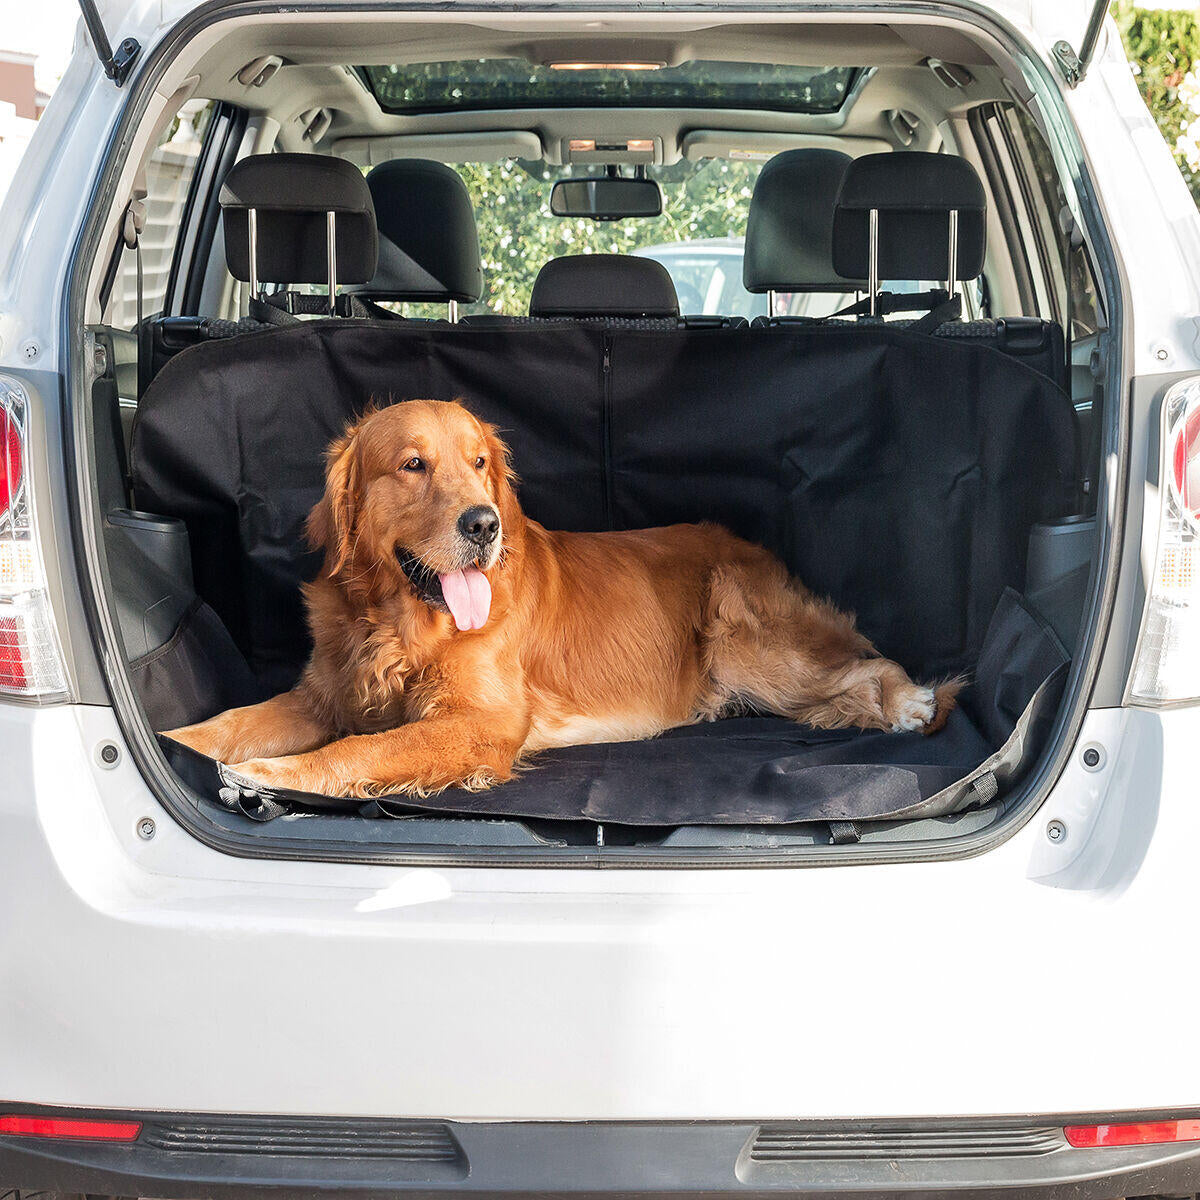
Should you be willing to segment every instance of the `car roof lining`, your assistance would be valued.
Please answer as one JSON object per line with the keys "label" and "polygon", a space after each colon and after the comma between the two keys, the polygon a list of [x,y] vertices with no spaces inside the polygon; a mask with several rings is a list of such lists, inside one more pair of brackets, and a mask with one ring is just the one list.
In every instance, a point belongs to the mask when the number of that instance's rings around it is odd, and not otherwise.
{"label": "car roof lining", "polygon": [[[887,101],[886,91],[924,90],[944,108],[962,99],[939,83],[926,90],[923,64],[929,56],[965,65],[990,83],[989,96],[973,96],[973,102],[1003,94],[988,51],[978,39],[947,23],[895,14],[885,22],[858,13],[835,20],[780,13],[729,14],[727,20],[693,14],[607,14],[587,21],[588,14],[448,14],[435,20],[426,13],[338,14],[289,13],[234,18],[223,38],[214,38],[190,69],[203,80],[199,93],[269,114],[282,124],[281,140],[288,149],[313,148],[293,143],[292,125],[300,114],[322,106],[334,115],[323,149],[335,149],[343,139],[511,131],[539,131],[553,163],[555,139],[580,134],[579,124],[613,126],[599,132],[618,132],[631,112],[664,143],[665,161],[673,161],[680,138],[691,128],[706,127],[782,133],[880,137],[879,113],[888,107],[913,107]],[[518,57],[545,61],[580,57],[610,61],[652,58],[670,62],[698,59],[873,68],[838,112],[814,114],[737,109],[580,109],[576,120],[566,107],[389,114],[383,111],[354,68],[358,66],[478,57]],[[247,87],[236,79],[243,66],[265,55],[278,55],[285,63],[263,87]]]}

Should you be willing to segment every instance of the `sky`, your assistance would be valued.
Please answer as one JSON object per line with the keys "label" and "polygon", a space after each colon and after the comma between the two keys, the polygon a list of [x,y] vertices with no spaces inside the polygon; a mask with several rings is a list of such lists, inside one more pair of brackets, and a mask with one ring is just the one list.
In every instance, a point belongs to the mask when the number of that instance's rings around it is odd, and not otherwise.
{"label": "sky", "polygon": [[0,49],[37,54],[35,73],[39,85],[50,90],[65,69],[70,57],[75,28],[80,12],[77,0],[0,0]]}

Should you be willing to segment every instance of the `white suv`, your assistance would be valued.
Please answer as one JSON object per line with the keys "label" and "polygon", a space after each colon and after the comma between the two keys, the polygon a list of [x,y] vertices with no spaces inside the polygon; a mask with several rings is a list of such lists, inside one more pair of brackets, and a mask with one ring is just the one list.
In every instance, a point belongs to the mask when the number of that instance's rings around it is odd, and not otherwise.
{"label": "white suv", "polygon": [[[1138,94],[1103,0],[816,0],[649,4],[209,0],[86,0],[77,49],[0,212],[0,1193],[176,1196],[1041,1195],[1076,1199],[1200,1193],[1200,1041],[1170,1014],[1197,984],[1186,915],[1200,906],[1200,549],[1200,215]],[[314,567],[301,527],[320,490],[323,448],[369,400],[457,396],[505,429],[528,512],[551,527],[614,530],[712,518],[771,548],[915,675],[970,680],[946,729],[936,735],[822,733],[750,710],[653,740],[550,751],[501,788],[357,802],[249,788],[160,733],[291,686],[309,649],[299,589]],[[743,280],[761,314],[690,313],[638,249],[744,235]],[[593,174],[659,182],[664,215],[552,216],[550,181]]]}

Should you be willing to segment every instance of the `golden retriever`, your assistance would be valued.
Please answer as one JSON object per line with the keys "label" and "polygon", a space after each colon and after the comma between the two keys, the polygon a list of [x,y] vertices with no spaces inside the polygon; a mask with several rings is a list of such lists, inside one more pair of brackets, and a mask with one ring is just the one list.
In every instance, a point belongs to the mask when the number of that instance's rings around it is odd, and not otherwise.
{"label": "golden retriever", "polygon": [[919,686],[894,662],[880,657],[849,616],[809,592],[768,552],[711,523],[605,533],[554,532],[521,513],[507,451],[496,432],[458,403],[416,399],[367,413],[328,449],[325,494],[307,520],[308,539],[326,553],[320,575],[304,591],[315,651],[292,691],[168,734],[264,786],[346,797],[433,793],[450,786],[479,789],[510,779],[517,762],[547,747],[648,738],[674,727],[753,707],[822,728],[934,731],[944,725],[959,685]]}

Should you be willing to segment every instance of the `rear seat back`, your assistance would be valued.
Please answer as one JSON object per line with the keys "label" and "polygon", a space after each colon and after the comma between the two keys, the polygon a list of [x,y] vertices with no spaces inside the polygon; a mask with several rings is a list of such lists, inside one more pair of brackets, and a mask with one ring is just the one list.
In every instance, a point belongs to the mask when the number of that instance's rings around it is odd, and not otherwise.
{"label": "rear seat back", "polygon": [[[418,159],[394,159],[378,165],[365,178],[373,202],[379,234],[379,255],[377,271],[367,282],[349,290],[370,302],[386,301],[447,303],[450,319],[457,320],[457,303],[477,301],[482,293],[483,281],[478,233],[471,196],[459,173],[443,163]],[[387,315],[385,310],[377,310],[377,315]]]}
{"label": "rear seat back", "polygon": [[493,329],[431,324],[320,321],[195,348],[168,365],[140,404],[131,461],[138,507],[185,519],[191,538],[197,592],[219,612],[267,692],[291,685],[309,649],[298,587],[319,565],[302,540],[303,519],[321,494],[323,449],[372,398],[458,397],[499,428],[512,447],[525,511],[551,528],[595,530],[713,519],[774,550],[802,580],[858,613],[862,629],[914,672],[929,675],[971,668],[993,608],[1005,586],[1022,588],[1028,528],[1071,511],[1075,451],[1074,413],[1068,397],[1045,377],[980,340],[932,338],[878,323],[723,331],[610,329],[567,320]]}
{"label": "rear seat back", "polygon": [[[285,291],[269,307],[256,297],[262,283],[329,284],[331,266],[334,275],[332,297],[340,284],[363,283],[375,274],[378,257],[378,239],[373,201],[361,172],[348,162],[318,154],[281,154],[248,155],[229,169],[220,191],[226,264],[232,277],[252,285],[249,316],[237,321],[201,316],[160,317],[146,323],[139,352],[141,392],[172,356],[191,346],[294,321],[296,312],[323,314],[329,311],[330,299]],[[342,296],[339,309],[349,311],[348,297]]]}
{"label": "rear seat back", "polygon": [[803,148],[779,153],[765,163],[756,182],[748,215],[743,262],[743,284],[752,293],[798,292],[843,294],[866,288],[866,278],[844,278],[833,265],[833,224],[836,201],[852,157],[839,151],[821,148]]}
{"label": "rear seat back", "polygon": [[665,328],[675,328],[680,314],[677,294],[670,275],[664,266],[653,259],[617,254],[587,254],[559,257],[548,261],[538,273],[531,292],[530,316],[545,319],[618,318],[662,320]]}
{"label": "rear seat back", "polygon": [[[956,281],[974,280],[982,271],[985,254],[985,193],[972,165],[953,155],[910,151],[873,154],[850,160],[836,151],[798,150],[778,155],[765,166],[753,196],[748,224],[744,277],[748,288],[759,291],[849,291],[870,289],[871,210],[877,213],[877,281],[949,281],[950,213],[957,213]],[[1030,365],[1063,389],[1068,384],[1064,331],[1055,323],[1023,316],[965,321],[947,318],[930,331],[937,337],[986,345]],[[756,323],[776,327],[814,324],[812,318],[772,317]],[[913,297],[883,294],[880,311],[907,306]]]}
{"label": "rear seat back", "polygon": [[955,293],[954,282],[975,279],[982,273],[986,249],[985,198],[982,184],[969,161],[953,155],[912,151],[869,154],[854,161],[846,168],[835,204],[832,229],[832,262],[839,275],[867,280],[868,291],[881,280],[948,281],[950,293]]}
{"label": "rear seat back", "polygon": [[502,328],[549,322],[577,322],[610,329],[671,330],[682,328],[714,329],[746,327],[747,321],[739,317],[681,315],[675,286],[667,269],[657,261],[646,257],[618,254],[585,254],[557,257],[544,264],[536,277],[531,293],[529,317],[490,314],[465,318],[466,323],[479,327]]}

